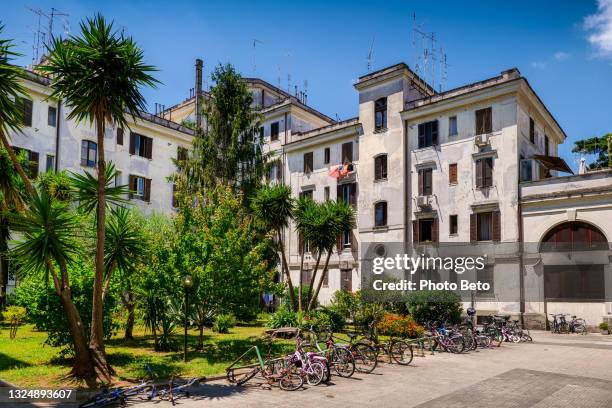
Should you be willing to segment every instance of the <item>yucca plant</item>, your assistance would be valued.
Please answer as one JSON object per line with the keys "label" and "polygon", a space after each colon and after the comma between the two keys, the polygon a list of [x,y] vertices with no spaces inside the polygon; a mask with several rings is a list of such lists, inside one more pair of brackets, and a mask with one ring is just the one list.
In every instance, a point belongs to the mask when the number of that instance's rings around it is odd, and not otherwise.
{"label": "yucca plant", "polygon": [[112,124],[128,127],[127,117],[131,116],[135,120],[146,107],[144,98],[140,90],[141,86],[155,86],[157,82],[151,75],[155,68],[143,62],[143,52],[132,39],[115,30],[112,22],[108,23],[102,15],[98,14],[94,17],[80,23],[80,33],[66,38],[57,38],[52,41],[45,64],[37,68],[50,76],[53,90],[52,96],[63,99],[70,112],[67,118],[82,122],[87,122],[95,126],[98,146],[96,204],[89,204],[95,207],[97,224],[94,286],[92,304],[92,318],[90,342],[89,347],[96,356],[95,360],[104,377],[110,378],[111,369],[107,362],[103,339],[103,303],[102,299],[105,270],[104,258],[107,199],[107,176],[104,141],[106,127]]}

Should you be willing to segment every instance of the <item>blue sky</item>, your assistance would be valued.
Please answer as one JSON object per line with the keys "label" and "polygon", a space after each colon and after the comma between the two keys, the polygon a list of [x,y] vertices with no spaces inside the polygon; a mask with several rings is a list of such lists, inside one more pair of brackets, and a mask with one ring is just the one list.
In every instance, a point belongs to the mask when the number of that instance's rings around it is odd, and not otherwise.
{"label": "blue sky", "polygon": [[[349,118],[357,115],[357,95],[352,85],[355,79],[367,72],[367,54],[374,37],[372,69],[377,69],[403,60],[413,67],[421,46],[413,44],[413,13],[422,29],[435,32],[438,46],[444,47],[448,60],[446,89],[493,76],[510,67],[519,67],[569,136],[560,154],[575,169],[577,157],[570,152],[574,140],[612,132],[612,0],[502,1],[320,1],[316,0],[290,1],[128,1],[12,0],[10,7],[3,3],[0,18],[6,26],[5,33],[16,40],[24,56],[19,62],[25,66],[31,62],[33,40],[38,18],[27,7],[49,11],[53,7],[69,14],[67,18],[71,32],[76,33],[80,19],[99,11],[133,36],[145,51],[146,61],[161,69],[157,76],[164,85],[144,91],[151,111],[155,102],[169,106],[186,98],[193,83],[194,58],[204,58],[206,75],[219,62],[231,62],[246,76],[258,76],[286,89],[291,75],[291,90],[297,84],[302,90],[307,80],[309,104],[332,117]],[[63,33],[64,21],[57,17],[55,35]],[[253,39],[261,41],[253,53]]]}

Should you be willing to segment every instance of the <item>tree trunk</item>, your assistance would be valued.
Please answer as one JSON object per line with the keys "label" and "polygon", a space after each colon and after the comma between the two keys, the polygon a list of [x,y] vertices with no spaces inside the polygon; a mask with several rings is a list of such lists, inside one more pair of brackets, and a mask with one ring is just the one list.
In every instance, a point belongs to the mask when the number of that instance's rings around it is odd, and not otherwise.
{"label": "tree trunk", "polygon": [[127,316],[125,332],[124,337],[125,340],[134,340],[133,334],[133,330],[135,322],[135,307],[134,303],[130,301],[129,303],[126,303],[126,307],[128,315]]}
{"label": "tree trunk", "polygon": [[307,298],[308,306],[307,311],[310,311],[310,304],[309,302],[313,295],[314,284],[316,277],[318,269],[322,255],[322,251],[320,250],[317,256],[317,258],[314,270],[309,284],[310,286],[309,297]]}
{"label": "tree trunk", "polygon": [[152,330],[153,337],[154,341],[154,350],[158,351],[159,350],[159,346],[158,342],[157,333],[155,325],[153,325]]}
{"label": "tree trunk", "polygon": [[199,350],[203,350],[204,346],[204,324],[202,323],[203,324],[199,324],[199,335],[198,346],[197,346]]}
{"label": "tree trunk", "polygon": [[35,193],[34,187],[22,167],[16,155],[14,150],[10,144],[4,131],[0,126],[0,139],[2,143],[4,148],[8,153],[12,163],[18,173],[23,181],[27,191],[30,196]]}
{"label": "tree trunk", "polygon": [[305,256],[303,247],[302,249],[301,247],[300,262],[300,273],[299,277],[298,296],[298,311],[302,312],[302,306],[303,308],[302,302],[303,286],[302,277],[303,275],[304,257]]}
{"label": "tree trunk", "polygon": [[284,244],[282,239],[282,235],[280,229],[277,232],[281,254],[281,258],[282,268],[284,269],[287,280],[288,287],[291,305],[291,310],[294,310],[295,300],[294,288],[293,285],[290,274],[285,253]]}
{"label": "tree trunk", "polygon": [[104,117],[101,113],[97,113],[96,117],[97,139],[98,145],[97,149],[98,157],[97,175],[98,179],[98,199],[96,223],[97,233],[95,263],[95,270],[93,290],[91,331],[89,346],[96,363],[97,368],[101,371],[102,376],[109,379],[112,373],[112,369],[108,363],[104,347],[103,312],[104,307],[103,298],[104,272],[105,217],[106,203],[105,193],[106,181],[105,177],[106,167],[104,149],[104,138],[105,126]]}
{"label": "tree trunk", "polygon": [[310,300],[308,310],[312,310],[312,309],[316,303],[322,283],[328,271],[328,267],[332,251],[331,247],[328,251],[328,252],[324,266],[321,277],[317,286],[317,288]]}

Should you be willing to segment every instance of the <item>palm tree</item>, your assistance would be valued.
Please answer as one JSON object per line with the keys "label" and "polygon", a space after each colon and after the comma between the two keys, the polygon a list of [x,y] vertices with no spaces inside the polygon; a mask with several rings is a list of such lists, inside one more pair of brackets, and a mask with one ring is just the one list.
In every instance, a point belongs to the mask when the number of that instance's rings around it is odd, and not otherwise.
{"label": "palm tree", "polygon": [[[321,277],[311,298],[307,310],[312,310],[316,304],[321,287],[327,273],[330,259],[336,240],[340,237],[347,231],[351,231],[355,226],[355,218],[354,209],[347,203],[340,201],[334,202],[330,201],[325,203],[327,215],[327,226],[329,230],[326,236],[330,238],[327,242],[325,248],[327,255]],[[314,284],[314,276],[313,281]]]}
{"label": "palm tree", "polygon": [[[301,311],[305,305],[303,305],[303,282],[302,278],[304,269],[304,259],[306,244],[316,255],[317,259],[315,269],[313,273],[313,278],[316,273],[321,258],[322,252],[317,250],[318,248],[315,243],[319,239],[317,229],[322,221],[321,216],[321,204],[315,203],[310,197],[302,197],[297,200],[293,214],[293,218],[295,222],[295,229],[298,235],[300,260],[300,274],[298,292],[298,310]],[[311,295],[313,286],[311,282],[310,287]]]}
{"label": "palm tree", "polygon": [[130,37],[126,37],[114,30],[112,22],[108,23],[102,15],[98,14],[93,18],[80,23],[81,36],[71,36],[67,39],[57,38],[51,43],[46,63],[38,68],[50,75],[53,92],[52,96],[63,99],[70,110],[67,119],[74,119],[78,122],[86,121],[95,126],[98,144],[96,214],[97,223],[95,269],[92,305],[92,318],[90,342],[89,346],[101,368],[108,374],[111,370],[107,362],[103,340],[103,303],[102,299],[105,270],[104,260],[106,211],[106,168],[104,138],[106,126],[114,123],[120,126],[129,127],[126,118],[129,114],[135,120],[145,108],[144,98],[140,90],[140,86],[154,86],[157,82],[150,74],[156,68],[144,64],[142,51]]}
{"label": "palm tree", "polygon": [[72,298],[68,269],[71,263],[79,253],[79,247],[75,236],[80,225],[78,218],[69,208],[68,204],[54,200],[44,191],[31,195],[28,211],[10,216],[11,228],[21,233],[22,239],[11,251],[13,257],[18,261],[21,273],[30,274],[43,272],[51,277],[56,293],[60,298],[65,314],[74,349],[75,357],[72,374],[79,379],[84,379],[91,388],[96,384],[96,374],[92,357],[88,348],[87,338],[81,318]]}
{"label": "palm tree", "polygon": [[[8,258],[6,255],[9,249],[8,243],[11,238],[8,215],[13,212],[18,212],[23,210],[26,205],[26,197],[25,188],[23,182],[10,161],[10,157],[6,150],[0,146],[0,311],[4,306],[6,290],[8,282]],[[19,159],[25,161],[23,154]]]}
{"label": "palm tree", "polygon": [[294,309],[295,301],[294,288],[290,274],[285,251],[285,245],[282,232],[288,225],[293,213],[295,204],[291,194],[291,189],[287,186],[278,184],[260,188],[253,199],[251,204],[253,212],[258,219],[270,230],[274,232],[276,236],[276,241],[281,257],[281,267],[285,274],[287,282],[291,305]]}
{"label": "palm tree", "polygon": [[135,321],[135,302],[131,287],[130,275],[135,271],[139,255],[144,251],[143,236],[139,227],[132,217],[131,211],[123,207],[117,207],[112,210],[111,215],[107,221],[105,246],[105,260],[106,272],[103,290],[103,299],[105,298],[114,272],[120,272],[125,286],[122,296],[123,303],[128,313],[124,338],[128,340],[133,339],[133,328]]}
{"label": "palm tree", "polygon": [[[26,94],[26,89],[18,82],[24,77],[24,71],[17,66],[10,64],[11,60],[20,55],[12,50],[14,46],[11,40],[0,38],[0,140],[14,167],[22,179],[26,190],[30,194],[34,193],[34,189],[23,168],[20,161],[10,143],[8,134],[10,129],[18,133],[23,122],[23,113],[19,108],[16,102],[19,97]],[[4,25],[0,23],[0,36],[4,29]]]}

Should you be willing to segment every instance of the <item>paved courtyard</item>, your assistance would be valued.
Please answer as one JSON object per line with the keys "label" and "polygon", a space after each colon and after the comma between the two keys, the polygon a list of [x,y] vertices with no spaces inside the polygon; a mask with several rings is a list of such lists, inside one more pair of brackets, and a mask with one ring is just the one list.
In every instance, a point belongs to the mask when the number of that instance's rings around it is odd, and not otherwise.
{"label": "paved courtyard", "polygon": [[[177,401],[177,407],[268,407],[272,406],[331,407],[474,407],[518,408],[573,407],[612,407],[612,338],[594,334],[586,336],[558,335],[541,332],[534,334],[534,344],[504,344],[499,348],[458,355],[443,353],[414,359],[413,365],[407,367],[383,364],[370,375],[356,375],[349,379],[334,377],[331,385],[305,388],[294,392],[285,392],[265,385],[255,379],[243,387],[230,386],[224,381],[211,382],[195,388],[192,398]],[[143,408],[155,407],[162,408],[172,404],[146,403],[137,405]]]}

